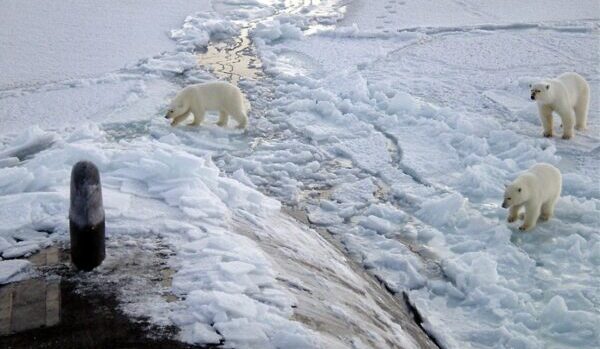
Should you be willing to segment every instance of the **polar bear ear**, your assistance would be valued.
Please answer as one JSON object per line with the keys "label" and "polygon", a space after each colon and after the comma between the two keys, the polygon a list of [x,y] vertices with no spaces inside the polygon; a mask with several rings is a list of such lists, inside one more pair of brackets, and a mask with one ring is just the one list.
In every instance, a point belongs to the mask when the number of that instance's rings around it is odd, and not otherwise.
{"label": "polar bear ear", "polygon": [[548,83],[546,86],[546,90],[549,90],[550,86]]}

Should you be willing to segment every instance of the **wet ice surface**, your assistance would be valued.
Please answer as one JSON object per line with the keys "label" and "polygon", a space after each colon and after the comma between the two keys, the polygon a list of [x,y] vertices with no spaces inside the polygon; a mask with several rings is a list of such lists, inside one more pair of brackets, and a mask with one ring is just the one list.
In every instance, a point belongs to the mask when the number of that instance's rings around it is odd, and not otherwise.
{"label": "wet ice surface", "polygon": [[[190,343],[223,343],[237,347],[404,347],[432,345],[410,319],[405,300],[420,314],[421,324],[440,346],[451,348],[480,347],[531,348],[556,347],[597,348],[600,328],[598,274],[600,240],[598,207],[599,101],[592,99],[588,130],[569,141],[543,138],[534,105],[527,100],[528,82],[574,69],[589,79],[593,91],[598,89],[598,32],[597,3],[591,2],[563,9],[564,3],[545,1],[540,12],[541,1],[502,6],[472,2],[439,2],[445,11],[433,11],[421,2],[392,0],[346,4],[334,2],[216,2],[212,12],[192,15],[170,33],[178,49],[139,61],[120,71],[93,78],[0,92],[0,108],[7,116],[6,129],[15,133],[25,120],[38,120],[40,125],[18,135],[4,134],[0,151],[0,206],[1,248],[7,259],[30,254],[66,237],[67,179],[71,164],[85,156],[101,168],[112,253],[117,255],[97,272],[101,278],[124,288],[118,296],[123,312],[162,326],[176,326],[178,338]],[[247,132],[216,128],[214,114],[203,127],[169,128],[162,119],[166,102],[181,85],[211,80],[216,76],[238,82],[253,105]],[[552,162],[564,172],[564,189],[555,217],[526,235],[505,223],[506,212],[499,207],[503,184],[536,161]],[[81,99],[81,109],[34,102],[67,99],[70,95]],[[159,264],[138,264],[138,249],[158,258]],[[64,128],[83,113],[85,118],[100,124]],[[161,270],[175,270],[172,284],[161,284]],[[134,272],[120,272],[114,261],[129,261]],[[280,203],[299,220],[293,220],[279,212]],[[6,275],[20,275],[21,266],[12,265]],[[212,75],[197,63],[211,65]]]}

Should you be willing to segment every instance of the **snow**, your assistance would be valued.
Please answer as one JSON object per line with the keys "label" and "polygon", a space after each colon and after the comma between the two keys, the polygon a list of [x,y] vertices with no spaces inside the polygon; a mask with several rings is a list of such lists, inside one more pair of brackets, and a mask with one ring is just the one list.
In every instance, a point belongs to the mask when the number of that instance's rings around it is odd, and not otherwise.
{"label": "snow", "polygon": [[348,8],[342,24],[355,24],[364,30],[390,31],[408,29],[451,28],[462,29],[484,24],[495,25],[505,25],[517,27],[525,25],[570,20],[579,20],[598,19],[593,15],[600,11],[600,4],[592,0],[579,1],[576,6],[559,1],[544,2],[540,1],[530,1],[526,3],[516,0],[497,2],[490,1],[480,2],[475,1],[429,0],[424,1],[416,0],[404,0],[385,3],[379,2],[375,4],[365,1],[358,1],[351,4]]}
{"label": "snow", "polygon": [[31,262],[24,260],[0,260],[0,285],[21,280],[26,278],[31,275]]}
{"label": "snow", "polygon": [[173,29],[170,34],[171,38],[178,42],[178,47],[183,50],[187,50],[206,47],[210,40],[228,39],[237,33],[238,28],[230,21],[222,19],[214,18],[207,14],[200,12],[192,16],[187,16],[181,29]]}
{"label": "snow", "polygon": [[272,20],[259,23],[253,32],[253,36],[258,39],[265,42],[272,42],[277,40],[294,39],[298,39],[302,38],[303,34],[300,28],[292,24],[288,23],[282,23],[278,20]]}
{"label": "snow", "polygon": [[[593,90],[600,88],[597,1],[580,1],[575,7],[560,1],[498,2],[460,1],[324,1],[319,2],[231,1],[130,4],[116,11],[111,1],[90,12],[91,2],[65,2],[48,7],[52,22],[34,1],[8,4],[1,15],[3,30],[0,66],[7,74],[0,79],[0,250],[2,258],[20,258],[67,237],[68,182],[71,165],[82,159],[92,160],[101,170],[110,259],[122,246],[168,251],[168,265],[176,271],[168,289],[178,300],[167,303],[158,292],[133,283],[122,286],[123,309],[132,316],[147,316],[157,324],[178,326],[181,341],[198,344],[220,343],[235,348],[278,347],[421,347],[417,326],[400,316],[405,299],[422,315],[423,327],[443,348],[596,348],[600,337],[598,270],[600,265],[599,102],[592,97],[588,129],[568,141],[542,138],[536,107],[528,99],[528,82],[572,70],[586,76]],[[248,132],[216,127],[214,114],[203,127],[169,127],[163,117],[167,101],[185,84],[214,80],[214,76],[199,67],[197,53],[218,39],[237,44],[246,30],[255,47],[237,52],[258,54],[266,75],[261,80],[243,79],[238,83],[253,104]],[[507,212],[500,207],[503,185],[536,162],[552,163],[563,172],[563,194],[557,204],[555,217],[525,234],[505,222]],[[28,276],[26,261],[0,260],[0,281]],[[28,26],[23,9],[28,9],[37,26]],[[83,14],[71,24],[69,12]],[[38,41],[51,33],[41,46],[25,44]],[[285,213],[301,212],[297,221]],[[98,272],[110,276],[108,266]]]}
{"label": "snow", "polygon": [[[505,347],[596,347],[598,336],[598,313],[591,310],[588,296],[597,293],[596,259],[586,259],[582,247],[597,245],[597,187],[590,180],[598,181],[597,168],[597,122],[590,121],[590,129],[572,143],[542,139],[535,108],[527,100],[527,82],[573,69],[581,71],[596,87],[598,83],[597,60],[597,41],[587,13],[597,13],[597,4],[589,2],[587,10],[554,11],[559,3],[544,4],[544,11],[498,11],[497,4],[447,3],[450,13],[476,8],[462,16],[446,16],[448,12],[428,11],[428,4],[355,2],[349,6],[342,23],[349,27],[318,32],[299,41],[259,42],[259,50],[267,71],[273,74],[280,91],[268,112],[270,122],[287,124],[294,132],[287,149],[282,141],[277,147],[288,153],[297,139],[308,138],[321,164],[318,174],[306,175],[291,170],[267,184],[270,191],[291,202],[302,198],[301,192],[281,192],[289,177],[298,179],[306,187],[327,184],[334,187],[332,195],[304,201],[311,222],[324,226],[339,237],[346,247],[393,290],[406,292],[425,320],[425,326],[444,347],[491,347],[499,343]],[[535,234],[521,235],[504,223],[506,211],[499,208],[504,183],[537,161],[557,164],[567,177],[565,191],[555,220],[539,227]],[[572,300],[568,311],[583,311],[592,326],[553,327],[553,318],[540,323],[541,312],[554,295],[566,292]],[[335,196],[335,187],[363,181],[366,174],[379,188],[354,199],[360,205],[352,207]],[[384,201],[403,218],[375,217],[368,207]],[[353,163],[350,169],[325,165],[343,156]],[[245,168],[249,178],[263,177],[255,166]],[[528,327],[509,321],[527,314]],[[394,7],[407,6],[408,11],[397,17]],[[303,69],[290,70],[287,57],[294,57],[294,65]],[[591,115],[598,115],[597,100],[590,108]],[[550,61],[543,65],[535,64],[544,55]],[[443,14],[446,22],[438,20],[433,13]],[[555,53],[554,46],[566,51],[562,55]],[[376,13],[388,12],[387,21]],[[582,276],[582,269],[595,275]],[[569,292],[560,285],[569,282]],[[408,36],[401,31],[417,32]]]}
{"label": "snow", "polygon": [[37,126],[35,126],[28,129],[13,140],[0,153],[0,159],[7,160],[14,158],[17,162],[26,158],[31,155],[50,147],[55,140],[55,136],[51,133],[45,132]]}
{"label": "snow", "polygon": [[[4,195],[2,206],[20,209],[21,220],[16,221],[10,216],[2,216],[3,242],[11,246],[3,248],[2,258],[12,258],[30,254],[45,241],[46,234],[34,232],[45,222],[57,219],[52,236],[65,239],[67,231],[66,209],[68,205],[68,169],[83,156],[93,159],[101,173],[105,191],[106,218],[109,234],[113,237],[135,230],[148,230],[169,222],[162,213],[154,217],[144,212],[137,212],[134,203],[138,194],[147,200],[154,199],[179,209],[187,219],[203,221],[201,226],[173,222],[175,234],[186,237],[173,237],[172,242],[179,251],[180,266],[173,280],[173,292],[186,297],[182,305],[184,313],[199,311],[206,305],[214,314],[206,313],[199,319],[188,322],[173,321],[180,326],[191,343],[203,343],[201,338],[214,339],[219,325],[235,332],[238,318],[253,319],[246,326],[262,326],[264,333],[285,333],[295,326],[300,328],[292,332],[302,331],[301,327],[286,319],[291,315],[292,299],[276,287],[275,276],[269,262],[251,240],[226,229],[235,211],[241,210],[250,214],[271,214],[279,212],[279,203],[238,182],[222,176],[209,158],[197,157],[178,150],[170,145],[150,140],[126,142],[110,145],[104,144],[106,135],[95,126],[91,125],[80,131],[76,130],[57,141],[62,144],[46,150],[19,167],[25,171],[20,178],[24,188],[35,188],[26,195]],[[130,189],[132,183],[137,183],[135,195],[127,194],[130,190],[120,191],[121,186],[127,184]],[[18,272],[7,269],[13,265],[7,264],[4,281]],[[194,333],[200,331],[203,338],[188,337],[190,332]],[[211,334],[205,331],[208,324],[215,324]],[[29,233],[9,234],[15,230],[29,230]],[[241,339],[233,335],[227,340],[233,343]],[[62,214],[56,218],[57,206]],[[53,191],[64,195],[50,196]],[[65,138],[77,140],[69,143]],[[273,305],[273,299],[281,300]],[[169,234],[167,229],[160,234]],[[178,316],[175,310],[172,317]]]}
{"label": "snow", "polygon": [[[251,239],[235,232],[232,222],[247,216],[248,224],[258,224],[255,233],[285,224],[287,228],[280,230],[269,230],[269,234],[288,241],[291,222],[282,222],[279,202],[266,197],[250,187],[222,175],[208,157],[193,155],[173,145],[144,137],[128,141],[112,142],[106,133],[93,124],[55,136],[55,145],[18,166],[25,172],[19,177],[26,194],[2,196],[2,206],[11,208],[10,214],[1,218],[4,257],[13,258],[28,254],[51,239],[67,239],[67,224],[69,173],[71,166],[83,157],[94,160],[102,176],[110,256],[112,247],[141,245],[137,241],[156,234],[169,241],[171,248],[178,252],[171,262],[177,271],[173,278],[171,291],[183,300],[172,306],[148,296],[137,302],[129,300],[126,310],[134,315],[151,316],[157,323],[177,325],[182,330],[180,339],[192,343],[203,344],[219,342],[224,338],[228,345],[242,348],[294,345],[298,347],[342,347],[335,339],[324,339],[300,323],[290,319],[297,300],[278,281],[279,275],[270,257]],[[318,251],[324,258],[317,262],[324,267],[343,257],[321,242],[310,250],[309,256]],[[296,251],[314,239],[314,233],[295,229],[292,236],[303,236],[306,241],[290,250]],[[49,136],[26,130],[35,137],[16,137],[26,143],[35,143],[33,139],[44,139]],[[342,300],[355,305],[364,295],[364,290]],[[157,124],[156,129],[170,131],[169,125]],[[53,227],[51,235],[38,231],[49,226]],[[350,271],[344,271],[349,277],[358,278]],[[228,141],[229,135],[221,135],[221,141]],[[350,305],[339,304],[339,308],[344,309]],[[16,211],[21,218],[14,220]],[[124,297],[134,297],[125,292]]]}
{"label": "snow", "polygon": [[0,66],[12,68],[4,69],[0,89],[23,87],[39,88],[51,82],[94,77],[121,69],[139,59],[150,57],[167,50],[173,50],[176,44],[167,37],[169,29],[181,26],[182,22],[189,14],[206,9],[209,5],[209,1],[197,0],[193,1],[179,0],[164,4],[157,0],[119,4],[112,2],[98,3],[94,1],[66,1],[49,4],[36,0],[28,0],[23,3],[11,1],[4,4],[0,19],[4,29],[0,34],[0,45],[3,49],[0,55]]}
{"label": "snow", "polygon": [[465,199],[459,193],[455,193],[439,198],[431,199],[423,203],[420,209],[415,214],[424,221],[426,221],[436,227],[441,227],[447,224],[451,224],[450,219],[455,216],[458,211],[463,207]]}

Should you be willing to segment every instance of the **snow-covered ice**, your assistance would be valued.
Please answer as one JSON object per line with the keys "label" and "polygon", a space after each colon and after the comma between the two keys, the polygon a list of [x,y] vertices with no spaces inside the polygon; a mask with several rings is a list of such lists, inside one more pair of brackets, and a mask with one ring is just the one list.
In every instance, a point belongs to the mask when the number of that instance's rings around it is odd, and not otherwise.
{"label": "snow-covered ice", "polygon": [[[374,286],[364,281],[363,276],[348,266],[344,256],[312,230],[299,228],[294,221],[280,213],[280,203],[267,197],[245,184],[222,175],[208,156],[196,156],[160,140],[145,137],[115,143],[94,124],[55,137],[55,145],[16,167],[23,172],[12,180],[21,186],[17,193],[5,193],[1,198],[4,214],[0,216],[2,257],[13,258],[28,254],[56,240],[67,240],[69,168],[81,158],[94,161],[102,174],[104,202],[106,212],[109,256],[113,247],[143,245],[142,241],[151,236],[165,241],[176,254],[168,263],[177,271],[173,277],[171,291],[181,302],[168,303],[149,290],[125,289],[121,296],[128,300],[124,310],[135,316],[150,316],[158,325],[174,324],[181,328],[180,338],[186,342],[202,344],[224,342],[230,346],[241,348],[292,346],[303,347],[345,347],[337,337],[341,330],[331,326],[319,333],[292,319],[295,312],[316,320],[334,311],[359,320],[364,310],[354,308],[361,303],[370,304],[368,311],[379,312],[378,320],[395,329],[391,332],[364,321],[366,339],[376,333],[373,344],[386,340],[414,345],[411,338],[375,300],[365,297]],[[326,301],[331,308],[314,311],[312,294],[321,294],[324,300],[330,287],[347,296]],[[6,262],[4,281],[10,279],[25,266],[9,264],[23,261],[15,260]],[[37,130],[31,137],[42,140],[48,137]],[[354,330],[347,334],[360,339],[361,334]],[[268,240],[275,248],[259,247]],[[22,137],[24,143],[35,143],[34,139]],[[339,280],[354,280],[351,287]],[[294,268],[284,265],[294,259]],[[296,297],[293,290],[304,290]],[[156,126],[169,131],[168,125]],[[145,297],[130,292],[144,292]],[[323,289],[311,290],[306,287],[319,287]],[[108,273],[100,267],[101,275]]]}
{"label": "snow-covered ice", "polygon": [[37,0],[28,0],[24,3],[18,2],[5,2],[0,15],[0,21],[4,24],[0,33],[0,45],[3,49],[0,55],[0,64],[3,68],[0,90],[4,91],[18,87],[26,87],[36,90],[50,83],[96,77],[111,72],[117,71],[130,64],[134,64],[137,60],[153,56],[165,51],[172,51],[177,45],[166,34],[173,28],[179,27],[187,16],[210,6],[210,2],[205,0],[179,0],[163,3],[159,0],[119,4],[114,2],[76,1],[66,1],[47,3]]}
{"label": "snow-covered ice", "polygon": [[32,276],[31,265],[30,261],[16,259],[14,260],[4,260],[0,261],[0,285],[25,279]]}
{"label": "snow-covered ice", "polygon": [[[169,252],[168,265],[176,271],[169,289],[178,299],[167,303],[157,291],[125,286],[121,294],[125,311],[134,316],[148,316],[157,324],[178,326],[181,340],[191,343],[218,343],[237,348],[295,347],[308,348],[421,347],[427,345],[416,323],[406,320],[406,301],[420,315],[422,328],[443,348],[595,348],[600,346],[600,175],[600,101],[592,96],[588,129],[569,141],[543,138],[535,105],[528,100],[528,83],[571,70],[586,76],[593,91],[600,88],[599,2],[529,1],[488,2],[470,1],[233,1],[169,4],[159,22],[162,5],[151,3],[139,23],[153,32],[148,42],[121,50],[124,40],[108,45],[105,38],[122,36],[127,10],[114,17],[119,24],[101,37],[103,53],[118,51],[104,62],[81,47],[78,64],[68,65],[64,53],[99,30],[93,24],[80,35],[61,25],[45,43],[53,61],[45,67],[26,42],[5,31],[0,42],[16,49],[0,56],[0,68],[11,73],[0,78],[0,251],[2,258],[19,258],[67,237],[68,177],[72,164],[84,158],[98,164],[102,177],[109,247],[153,245],[152,239],[161,239]],[[240,35],[252,38],[254,45],[237,53],[259,55],[266,76],[260,80],[242,79],[239,84],[253,105],[247,132],[216,127],[214,114],[203,128],[170,128],[162,118],[168,99],[184,84],[214,80],[214,74],[202,68],[202,51],[211,43]],[[507,212],[500,207],[504,184],[536,162],[552,163],[564,173],[563,193],[554,218],[523,234],[505,221]],[[4,25],[39,40],[39,30],[17,22],[31,2],[25,2],[0,15]],[[69,8],[106,21],[115,13],[104,4],[96,13],[88,13],[84,4],[53,4],[50,14]],[[29,269],[19,260],[0,261],[3,281]]]}

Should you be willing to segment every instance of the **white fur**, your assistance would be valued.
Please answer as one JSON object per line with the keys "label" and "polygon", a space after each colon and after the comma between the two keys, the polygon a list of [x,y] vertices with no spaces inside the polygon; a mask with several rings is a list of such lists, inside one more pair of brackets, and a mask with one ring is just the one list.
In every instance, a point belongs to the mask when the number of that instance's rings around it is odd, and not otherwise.
{"label": "white fur", "polygon": [[552,137],[552,112],[555,111],[561,117],[563,128],[563,139],[570,139],[574,133],[574,129],[583,130],[586,128],[590,93],[589,86],[587,82],[583,77],[576,73],[564,73],[556,78],[543,81],[530,85],[531,89],[531,99],[536,100],[544,131],[543,134],[546,137]]}
{"label": "white fur", "polygon": [[519,216],[519,211],[521,207],[525,207],[524,224],[518,228],[521,230],[529,230],[534,228],[539,217],[545,221],[549,219],[553,216],[554,209],[556,202],[560,196],[562,185],[562,177],[560,171],[555,167],[549,164],[541,163],[533,166],[527,171],[522,174],[514,181],[506,187],[502,208],[509,208],[508,222],[514,222]]}
{"label": "white fur", "polygon": [[196,126],[203,122],[206,111],[219,111],[220,115],[217,125],[222,126],[227,126],[230,114],[238,123],[238,128],[245,128],[248,122],[247,113],[249,109],[249,105],[239,88],[229,83],[220,81],[215,81],[187,86],[177,93],[170,105],[166,118],[173,120],[171,125],[175,126],[187,118],[190,113],[194,115],[194,121],[190,124]]}

